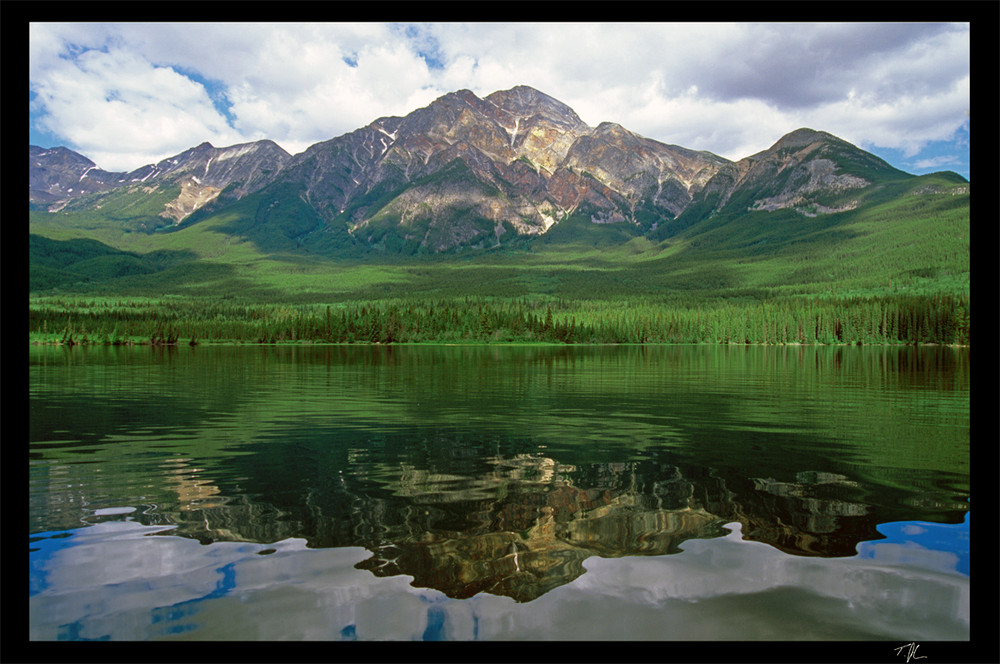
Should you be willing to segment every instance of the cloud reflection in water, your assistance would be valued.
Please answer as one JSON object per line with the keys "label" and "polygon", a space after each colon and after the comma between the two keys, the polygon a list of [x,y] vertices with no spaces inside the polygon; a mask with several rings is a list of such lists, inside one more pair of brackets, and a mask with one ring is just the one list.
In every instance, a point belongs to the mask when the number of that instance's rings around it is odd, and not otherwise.
{"label": "cloud reflection in water", "polygon": [[902,545],[894,542],[869,543],[869,551],[853,558],[831,559],[788,556],[765,544],[743,540],[738,523],[729,524],[726,537],[685,541],[678,555],[585,559],[585,574],[527,604],[482,592],[468,599],[452,599],[437,590],[411,587],[412,576],[380,578],[355,566],[371,554],[362,548],[308,549],[301,538],[269,544],[217,542],[208,546],[127,520],[101,523],[72,532],[69,538],[57,533],[39,535],[33,555],[30,635],[33,640],[99,639],[380,640],[530,640],[964,640],[969,638],[969,577],[939,567],[941,552],[893,559],[890,565],[882,560]]}

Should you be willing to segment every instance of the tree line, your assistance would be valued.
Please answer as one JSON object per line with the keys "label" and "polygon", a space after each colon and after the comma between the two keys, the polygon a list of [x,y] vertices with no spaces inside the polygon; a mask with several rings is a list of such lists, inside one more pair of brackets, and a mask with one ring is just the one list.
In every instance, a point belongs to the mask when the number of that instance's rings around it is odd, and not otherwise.
{"label": "tree line", "polygon": [[29,308],[29,337],[40,343],[167,344],[212,342],[265,343],[309,342],[318,343],[500,343],[765,344],[970,344],[970,296],[945,294],[932,296],[893,294],[878,297],[822,298],[793,297],[762,301],[720,301],[691,303],[650,302],[644,299],[616,301],[587,301],[471,298],[417,301],[366,301],[319,305],[245,304],[207,299],[120,301],[89,301],[84,298],[43,298],[32,301]]}

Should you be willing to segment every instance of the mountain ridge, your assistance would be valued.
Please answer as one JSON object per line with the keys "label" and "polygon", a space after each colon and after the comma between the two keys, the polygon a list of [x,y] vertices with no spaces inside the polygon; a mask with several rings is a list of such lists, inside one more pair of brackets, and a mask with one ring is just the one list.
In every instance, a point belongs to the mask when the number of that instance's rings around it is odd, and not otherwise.
{"label": "mountain ridge", "polygon": [[230,210],[242,219],[233,229],[257,241],[321,252],[432,253],[492,248],[545,233],[570,217],[598,224],[622,224],[633,234],[663,240],[711,216],[792,210],[809,218],[856,209],[871,192],[888,183],[915,177],[827,132],[799,128],[779,138],[770,148],[734,162],[711,153],[663,143],[633,132],[612,121],[588,127],[570,107],[532,87],[519,86],[480,97],[468,90],[453,91],[404,116],[384,116],[352,132],[315,144],[293,156],[269,139],[220,148],[204,142],[177,155],[123,174],[103,172],[90,159],[64,148],[47,150],[29,145],[30,205],[48,211],[99,209],[117,196],[149,197],[148,215],[134,230],[176,230]]}
{"label": "mountain ridge", "polygon": [[[43,206],[50,211],[58,211],[89,194],[99,194],[118,189],[131,189],[163,183],[182,187],[182,194],[165,206],[165,216],[179,221],[215,197],[225,188],[237,183],[230,195],[239,198],[260,188],[264,179],[261,171],[278,170],[291,155],[270,139],[217,148],[206,141],[178,154],[127,172],[110,172],[99,169],[87,158],[64,147],[45,150],[36,146],[29,146],[30,205]],[[85,179],[97,184],[89,191],[77,185]],[[74,177],[77,184],[74,192]]]}

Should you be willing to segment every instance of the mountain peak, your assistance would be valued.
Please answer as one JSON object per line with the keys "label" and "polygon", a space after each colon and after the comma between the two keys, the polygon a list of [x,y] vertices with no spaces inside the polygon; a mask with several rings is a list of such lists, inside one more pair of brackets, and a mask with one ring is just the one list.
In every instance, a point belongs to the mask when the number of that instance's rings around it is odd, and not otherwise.
{"label": "mountain peak", "polygon": [[783,136],[772,146],[774,149],[781,148],[792,148],[805,146],[818,141],[840,141],[842,140],[826,132],[814,130],[810,128],[799,128]]}
{"label": "mountain peak", "polygon": [[632,134],[632,133],[619,124],[614,122],[605,121],[600,123],[596,128],[596,132],[604,132],[612,134]]}
{"label": "mountain peak", "polygon": [[470,89],[461,89],[459,90],[447,93],[440,98],[445,99],[459,99],[464,101],[468,101],[472,99],[478,100],[478,98]]}
{"label": "mountain peak", "polygon": [[572,126],[584,125],[573,109],[552,97],[529,86],[519,85],[507,90],[496,91],[485,97],[485,101],[516,117],[526,117],[538,115]]}
{"label": "mountain peak", "polygon": [[[528,85],[518,85],[480,98],[468,88],[450,92],[402,117],[383,117],[356,131],[314,145],[294,157],[268,139],[217,148],[206,141],[179,154],[128,174],[102,174],[80,155],[70,162],[54,150],[31,147],[32,202],[52,206],[90,192],[141,185],[146,189],[180,186],[181,193],[161,214],[177,223],[207,204],[215,211],[245,196],[258,195],[256,224],[262,228],[272,216],[285,241],[294,246],[317,229],[329,229],[337,238],[315,238],[345,247],[360,245],[376,251],[439,251],[496,246],[522,235],[540,235],[565,218],[587,219],[596,223],[627,223],[638,233],[668,234],[723,208],[736,213],[796,208],[810,215],[850,209],[860,200],[857,192],[870,184],[904,175],[867,153],[830,134],[803,126],[781,137],[771,148],[736,162],[641,136],[613,121],[590,127],[566,104]],[[671,223],[687,214],[681,225]]]}
{"label": "mountain peak", "polygon": [[33,145],[29,145],[29,157],[36,158],[46,158],[51,164],[58,160],[66,164],[74,164],[88,166],[95,166],[94,162],[83,155],[63,146],[59,146],[51,148],[44,148]]}
{"label": "mountain peak", "polygon": [[515,99],[519,100],[523,103],[532,103],[541,99],[554,99],[549,96],[532,87],[524,85],[518,85],[505,90],[497,90],[484,98],[490,101]]}

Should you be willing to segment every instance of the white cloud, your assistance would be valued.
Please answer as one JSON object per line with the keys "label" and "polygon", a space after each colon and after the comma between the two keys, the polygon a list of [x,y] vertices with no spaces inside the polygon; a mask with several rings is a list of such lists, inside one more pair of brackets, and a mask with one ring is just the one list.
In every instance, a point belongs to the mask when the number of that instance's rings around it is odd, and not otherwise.
{"label": "white cloud", "polygon": [[108,51],[88,50],[71,59],[59,58],[51,62],[42,74],[33,81],[33,89],[36,94],[35,106],[43,110],[38,123],[53,134],[60,135],[106,170],[129,170],[210,139],[225,144],[240,141],[240,135],[226,124],[225,118],[216,110],[203,86],[170,68],[154,66],[140,55],[111,47]]}
{"label": "white cloud", "polygon": [[[423,88],[431,83],[426,64],[400,47],[378,44],[347,54],[335,46],[319,43],[305,44],[290,53],[288,44],[282,42],[264,50],[258,67],[241,83],[230,89],[234,125],[245,134],[262,134],[281,143],[310,144],[337,136],[368,124],[380,116],[394,114],[403,115],[431,101],[441,93]],[[344,61],[348,56],[354,64]]]}
{"label": "white cloud", "polygon": [[960,161],[957,155],[944,155],[918,160],[912,163],[912,167],[918,170],[937,170],[960,163]]}
{"label": "white cloud", "polygon": [[[217,144],[269,137],[293,152],[353,130],[385,115],[405,115],[447,92],[467,87],[480,95],[521,84],[530,85],[568,104],[590,125],[610,120],[651,138],[736,159],[768,147],[783,134],[802,126],[826,130],[859,145],[892,147],[914,156],[929,142],[949,139],[965,121],[969,102],[969,26],[928,24],[821,24],[491,23],[399,25],[376,23],[348,24],[239,23],[90,24],[32,24],[30,36],[31,85],[46,128],[89,156],[113,143],[121,154],[168,156],[207,139]],[[225,104],[229,123],[213,102]]]}
{"label": "white cloud", "polygon": [[818,108],[812,114],[824,129],[858,145],[887,147],[900,149],[906,157],[912,157],[930,142],[951,140],[955,134],[966,122],[965,110],[968,109],[970,96],[970,79],[967,74],[947,88],[922,95],[903,94],[891,101],[872,102],[856,98],[846,100]]}

